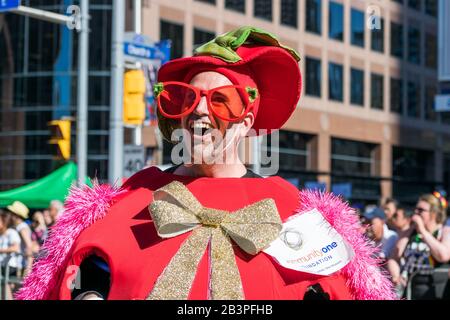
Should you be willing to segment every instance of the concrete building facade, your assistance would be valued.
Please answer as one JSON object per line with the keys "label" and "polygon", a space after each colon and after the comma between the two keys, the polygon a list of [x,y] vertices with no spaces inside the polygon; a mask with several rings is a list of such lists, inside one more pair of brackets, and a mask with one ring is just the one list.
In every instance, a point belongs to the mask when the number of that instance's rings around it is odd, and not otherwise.
{"label": "concrete building facade", "polygon": [[[155,40],[169,38],[173,40],[172,56],[177,57],[191,54],[197,44],[242,25],[251,25],[273,32],[286,44],[298,50],[302,58],[300,65],[303,76],[303,92],[298,108],[280,132],[280,174],[302,187],[308,182],[325,182],[329,190],[351,184],[350,200],[366,203],[393,196],[411,204],[419,194],[438,188],[449,188],[450,144],[450,123],[448,115],[433,112],[433,101],[437,86],[437,1],[406,1],[327,0],[269,1],[188,0],[172,1],[156,0],[143,2],[143,32]],[[151,137],[144,137],[144,142],[152,148]],[[283,167],[285,159],[290,163]]]}

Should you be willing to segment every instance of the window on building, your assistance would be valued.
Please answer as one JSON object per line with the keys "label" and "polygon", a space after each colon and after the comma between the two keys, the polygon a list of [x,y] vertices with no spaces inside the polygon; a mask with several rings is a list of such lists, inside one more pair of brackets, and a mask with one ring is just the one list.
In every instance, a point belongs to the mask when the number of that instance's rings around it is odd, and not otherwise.
{"label": "window on building", "polygon": [[353,104],[363,106],[364,104],[364,71],[359,69],[351,68],[351,104]]}
{"label": "window on building", "polygon": [[439,0],[425,0],[425,10],[426,14],[430,15],[434,17],[437,17],[438,1]]}
{"label": "window on building", "polygon": [[[111,30],[112,22],[112,17],[111,10],[89,10],[90,17],[89,24],[90,33],[89,34],[89,71],[103,71],[107,70],[110,71],[111,63],[111,32],[105,32],[105,30]],[[75,47],[79,37],[73,37],[77,40],[74,41],[74,47]],[[78,59],[74,57],[74,63],[78,64]],[[74,53],[78,54],[76,49]]]}
{"label": "window on building", "polygon": [[441,115],[441,123],[448,125],[450,125],[450,113],[448,112],[442,112]]}
{"label": "window on building", "polygon": [[306,31],[307,31],[318,34],[321,34],[321,29],[322,31],[321,24],[322,20],[321,19],[322,15],[321,8],[321,0],[306,0],[306,8],[305,12],[306,16],[306,27],[305,25]]}
{"label": "window on building", "polygon": [[171,55],[171,59],[179,58],[183,56],[183,44],[184,42],[183,25],[163,20],[160,20],[160,40],[168,39],[172,40]]}
{"label": "window on building", "polygon": [[407,95],[408,99],[407,102],[407,116],[415,118],[419,118],[420,116],[420,85],[418,82],[414,81],[408,81],[407,86]]}
{"label": "window on building", "polygon": [[364,47],[364,31],[365,25],[364,16],[364,12],[351,8],[351,43],[356,46],[363,47]]}
{"label": "window on building", "polygon": [[391,112],[395,113],[402,114],[403,106],[403,81],[400,79],[391,78],[390,81],[390,108]]}
{"label": "window on building", "polygon": [[94,110],[89,110],[88,113],[88,130],[109,130],[109,112]]}
{"label": "window on building", "polygon": [[[59,25],[36,19],[28,19],[29,26],[28,30],[30,35],[28,43],[28,71],[53,71],[54,65],[59,53],[59,41],[49,41],[49,39],[55,39],[59,40],[60,36],[60,29]],[[15,30],[10,30],[11,33],[15,33]]]}
{"label": "window on building", "polygon": [[423,0],[408,0],[408,7],[409,7],[416,10],[420,11],[421,9],[421,1]]}
{"label": "window on building", "polygon": [[346,174],[354,176],[372,176],[374,161],[374,156],[373,152],[376,145],[356,141],[334,138],[332,140],[331,169],[333,173]]}
{"label": "window on building", "polygon": [[97,177],[98,179],[105,180],[108,178],[107,174],[108,170],[108,160],[106,159],[89,159],[88,157],[87,166],[87,172],[88,176],[93,177]]}
{"label": "window on building", "polygon": [[296,0],[281,0],[281,24],[297,28],[297,11],[298,1]]}
{"label": "window on building", "polygon": [[447,194],[450,194],[450,153],[446,153],[445,155],[444,153],[444,165],[443,163],[444,173],[443,171],[444,176],[443,178],[444,186],[447,192]]}
{"label": "window on building", "polygon": [[425,119],[433,121],[436,121],[437,117],[436,113],[434,109],[434,104],[435,96],[437,93],[437,89],[435,85],[426,85],[425,90]]}
{"label": "window on building", "polygon": [[392,158],[393,162],[392,167],[393,172],[392,173],[394,177],[407,177],[418,180],[428,180],[433,177],[432,172],[432,167],[433,165],[431,159],[426,158],[434,158],[426,151],[417,149],[400,147],[395,147],[394,145],[393,150]]}
{"label": "window on building", "polygon": [[[7,46],[11,45],[12,52],[14,53],[14,66],[10,66],[8,54],[0,54],[0,74],[4,74],[8,72],[22,73],[26,67],[25,60],[26,59],[24,50],[25,44],[28,39],[25,39],[27,32],[25,32],[26,29],[30,30],[30,29],[25,22],[27,18],[23,16],[15,14],[2,14],[3,23],[8,23],[8,26],[14,26],[14,32],[10,32],[10,39],[8,45],[6,42],[6,37],[3,35],[4,31],[0,31],[0,52],[7,52]],[[58,32],[59,28],[54,23],[55,32]],[[51,37],[57,37],[57,33]],[[53,68],[52,64],[49,68]],[[5,30],[4,26],[2,29]],[[14,69],[10,71],[13,67]]]}
{"label": "window on building", "polygon": [[202,2],[214,5],[216,4],[216,0],[196,0],[194,1]]}
{"label": "window on building", "polygon": [[109,135],[105,134],[91,134],[89,138],[89,153],[95,154],[99,154],[108,155]]}
{"label": "window on building", "polygon": [[25,136],[25,153],[28,155],[51,154],[53,153],[52,146],[48,142],[48,135],[44,134],[46,135],[31,135]]}
{"label": "window on building", "polygon": [[380,29],[375,28],[371,30],[371,49],[374,51],[380,52],[384,52],[384,20],[382,17],[380,20]]}
{"label": "window on building", "polygon": [[271,143],[270,136],[263,136],[262,151],[270,154],[277,151],[279,154],[279,166],[280,170],[295,171],[303,171],[308,169],[308,159],[310,156],[308,145],[313,136],[298,132],[283,130],[279,130],[279,144],[278,149]]}
{"label": "window on building", "polygon": [[343,41],[344,28],[343,23],[343,6],[342,4],[331,1],[330,0],[329,7],[329,37],[332,39]]}
{"label": "window on building", "polygon": [[408,61],[415,64],[421,64],[421,60],[420,55],[421,53],[420,48],[421,38],[420,31],[418,28],[410,26],[408,32]]}
{"label": "window on building", "polygon": [[332,100],[339,101],[343,101],[343,66],[339,64],[331,63],[329,63],[329,99]]}
{"label": "window on building", "polygon": [[376,158],[377,150],[381,149],[378,145],[355,141],[342,139],[332,138],[331,145],[331,190],[334,191],[337,185],[346,185],[350,187],[349,192],[345,197],[352,202],[367,203],[372,203],[380,198],[381,193],[380,180],[376,178],[380,165]]}
{"label": "window on building", "polygon": [[[24,113],[25,117],[25,126],[29,131],[40,130],[44,131],[48,131],[48,127],[47,123],[52,120],[53,115],[51,111],[44,111],[38,110],[40,111],[29,111]],[[48,135],[46,135],[46,138],[48,138]]]}
{"label": "window on building", "polygon": [[391,55],[399,58],[403,58],[403,48],[404,44],[403,37],[403,26],[404,25],[393,22],[391,22]]}
{"label": "window on building", "polygon": [[109,76],[89,76],[89,87],[90,89],[88,93],[88,102],[89,106],[109,106],[110,96],[110,85],[111,81]]}
{"label": "window on building", "polygon": [[216,33],[197,28],[194,28],[194,42],[193,44],[194,48],[198,47],[198,46],[210,41],[211,40],[215,38],[215,34]]}
{"label": "window on building", "polygon": [[[264,135],[262,138],[261,159],[278,159],[278,175],[289,181],[298,187],[304,186],[307,181],[317,181],[317,174],[310,171],[313,162],[312,158],[317,157],[317,137],[315,136],[292,131],[280,130],[277,135],[279,136],[278,142],[273,141],[275,135]],[[263,162],[261,166],[263,170],[267,167]]]}
{"label": "window on building", "polygon": [[321,61],[318,59],[306,57],[305,66],[306,64],[306,82],[305,86],[306,86],[305,90],[307,95],[319,97],[321,96]]}
{"label": "window on building", "polygon": [[[42,178],[42,174],[46,175],[52,172],[52,161],[49,159],[26,159],[24,165],[24,169],[25,171],[24,178],[28,180],[34,180]],[[94,177],[94,174],[89,176]]]}
{"label": "window on building", "polygon": [[375,109],[379,109],[382,110],[383,108],[384,94],[383,78],[384,79],[383,75],[371,73],[371,108]]}
{"label": "window on building", "polygon": [[13,91],[14,89],[13,98],[13,106],[16,107],[44,106],[50,106],[53,104],[51,92],[53,91],[53,76],[45,76],[35,77],[19,76],[14,78]]}
{"label": "window on building", "polygon": [[426,38],[425,41],[426,43],[425,48],[426,52],[425,57],[425,63],[428,68],[436,69],[437,67],[437,39],[436,35],[432,34],[426,34]]}
{"label": "window on building", "polygon": [[254,0],[254,16],[262,19],[272,21],[272,0]]}
{"label": "window on building", "polygon": [[225,8],[228,9],[235,11],[240,12],[245,14],[245,0],[225,0]]}
{"label": "window on building", "polygon": [[404,203],[409,203],[414,206],[418,197],[422,194],[431,192],[434,188],[433,184],[428,183],[434,180],[434,152],[425,150],[401,147],[394,146],[392,152],[393,197]]}

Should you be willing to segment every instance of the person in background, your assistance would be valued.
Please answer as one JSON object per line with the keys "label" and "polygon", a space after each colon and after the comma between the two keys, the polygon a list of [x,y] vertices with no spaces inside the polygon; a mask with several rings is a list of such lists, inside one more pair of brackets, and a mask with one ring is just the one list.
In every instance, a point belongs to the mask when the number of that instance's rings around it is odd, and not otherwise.
{"label": "person in background", "polygon": [[[0,259],[1,275],[6,276],[6,270],[7,264],[9,267],[9,276],[16,276],[19,265],[16,256],[12,256],[9,258],[9,256],[15,253],[19,253],[21,240],[19,235],[15,229],[9,228],[11,218],[9,214],[4,210],[0,209]],[[6,299],[12,299],[12,288],[9,284],[6,288]],[[8,257],[9,261],[7,261]],[[4,285],[1,283],[0,285]]]}
{"label": "person in background", "polygon": [[369,224],[367,231],[367,235],[373,242],[374,246],[379,247],[378,257],[383,260],[387,260],[389,257],[394,247],[397,240],[397,234],[393,231],[388,228],[385,223],[386,217],[383,210],[378,207],[373,209],[365,212],[364,217]]}
{"label": "person in background", "polygon": [[18,275],[23,277],[27,275],[31,269],[32,264],[33,260],[32,250],[31,229],[25,221],[29,216],[29,210],[22,202],[18,201],[14,201],[11,205],[7,206],[7,210],[11,213],[11,223],[20,236],[21,242],[20,255],[18,260],[20,261]]}
{"label": "person in background", "polygon": [[388,228],[392,230],[396,230],[393,220],[394,215],[398,209],[399,205],[398,201],[392,198],[387,198],[384,203],[383,205],[383,209],[386,216],[386,224]]}
{"label": "person in background", "polygon": [[45,222],[43,213],[40,211],[36,211],[32,216],[32,220],[31,227],[32,233],[31,238],[32,236],[33,250],[33,255],[36,256],[39,251],[40,248],[44,242],[47,236],[48,230],[47,232],[47,227]]}
{"label": "person in background", "polygon": [[50,223],[48,226],[49,228],[53,226],[63,211],[63,204],[61,201],[57,200],[53,200],[50,202],[49,209]]}
{"label": "person in background", "polygon": [[43,216],[44,218],[45,224],[48,228],[52,223],[52,219],[50,215],[50,211],[47,209],[46,209],[42,211]]}
{"label": "person in background", "polygon": [[[445,289],[444,288],[443,299],[446,300],[450,300],[450,271],[449,269],[448,278]],[[450,237],[450,217],[449,219],[447,215],[447,219],[445,224],[443,228],[443,238]],[[448,209],[448,206],[447,207]]]}
{"label": "person in background", "polygon": [[398,240],[394,253],[388,261],[388,269],[391,274],[393,283],[404,287],[407,285],[407,281],[411,281],[411,297],[413,300],[432,299],[436,299],[435,283],[433,275],[434,269],[450,260],[450,232],[444,230],[443,225],[446,218],[446,203],[439,193],[422,195],[418,200],[414,214],[411,219],[411,228]]}
{"label": "person in background", "polygon": [[410,227],[411,223],[411,219],[413,212],[412,210],[409,210],[403,207],[398,207],[397,210],[392,217],[392,224],[395,229],[397,233],[399,238],[402,238],[408,231]]}

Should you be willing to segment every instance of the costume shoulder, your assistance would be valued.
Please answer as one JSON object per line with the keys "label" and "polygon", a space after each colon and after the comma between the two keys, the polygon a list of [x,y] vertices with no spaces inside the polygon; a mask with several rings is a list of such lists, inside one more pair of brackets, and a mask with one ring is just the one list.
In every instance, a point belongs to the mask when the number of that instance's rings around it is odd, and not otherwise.
{"label": "costume shoulder", "polygon": [[39,256],[34,263],[31,272],[24,280],[22,288],[17,293],[15,298],[21,300],[31,300],[52,299],[56,298],[55,293],[53,289],[57,286],[63,271],[70,257],[73,245],[81,232],[99,220],[104,218],[111,206],[125,196],[128,192],[150,184],[158,178],[160,171],[157,167],[152,167],[140,171],[128,179],[126,183],[120,188],[106,184],[101,185],[95,182],[92,188],[87,186],[79,187],[73,186],[70,191],[64,206],[64,212],[55,224],[51,229],[48,237],[40,251]]}
{"label": "costume shoulder", "polygon": [[350,244],[353,249],[355,254],[353,258],[341,271],[346,279],[347,285],[350,289],[355,299],[362,300],[373,300],[396,299],[393,286],[386,273],[381,268],[381,261],[377,259],[375,254],[378,249],[369,244],[368,240],[360,232],[360,224],[359,219],[355,211],[345,202],[340,198],[330,193],[326,193],[315,191],[304,190],[300,192],[300,201],[298,212],[303,212],[315,208],[319,210],[327,220],[344,239]]}
{"label": "costume shoulder", "polygon": [[33,265],[31,273],[24,280],[23,285],[16,295],[16,299],[23,300],[31,300],[52,299],[53,290],[57,284],[71,251],[73,245],[76,239],[82,231],[94,223],[98,220],[103,218],[109,208],[125,191],[105,184],[101,185],[95,182],[92,188],[88,186],[78,187],[73,186],[65,202],[64,212],[55,224],[51,229],[48,237],[40,251],[39,256]]}

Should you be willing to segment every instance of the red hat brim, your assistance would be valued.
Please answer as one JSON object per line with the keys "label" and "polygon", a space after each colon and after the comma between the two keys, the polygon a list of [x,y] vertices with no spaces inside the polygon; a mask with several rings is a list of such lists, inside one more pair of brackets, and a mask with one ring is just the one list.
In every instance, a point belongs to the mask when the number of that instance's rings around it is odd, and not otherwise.
{"label": "red hat brim", "polygon": [[243,59],[235,63],[228,63],[218,58],[210,56],[196,56],[176,59],[168,62],[161,67],[158,74],[158,82],[173,81],[182,81],[193,66],[197,67],[206,68],[209,66],[218,67],[220,66],[232,69],[238,66],[245,65],[250,69],[252,78],[257,85],[260,96],[260,102],[255,121],[252,128],[259,132],[260,129],[267,129],[268,131],[281,128],[294,111],[300,98],[302,83],[302,79],[299,67],[297,61],[285,50],[281,48],[272,46],[240,46],[235,52]]}

